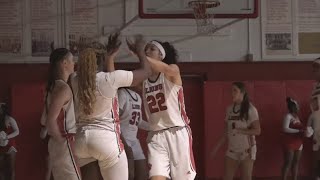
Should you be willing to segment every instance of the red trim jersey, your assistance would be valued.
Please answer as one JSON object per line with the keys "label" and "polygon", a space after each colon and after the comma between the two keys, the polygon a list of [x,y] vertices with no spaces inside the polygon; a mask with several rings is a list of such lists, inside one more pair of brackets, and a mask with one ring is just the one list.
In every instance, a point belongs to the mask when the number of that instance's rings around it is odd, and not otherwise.
{"label": "red trim jersey", "polygon": [[165,77],[164,73],[160,73],[155,81],[152,81],[148,79],[143,82],[143,92],[142,96],[145,110],[146,116],[150,124],[151,131],[157,131],[177,126],[187,126],[190,121],[186,113],[184,100],[183,87],[179,85],[173,83]]}

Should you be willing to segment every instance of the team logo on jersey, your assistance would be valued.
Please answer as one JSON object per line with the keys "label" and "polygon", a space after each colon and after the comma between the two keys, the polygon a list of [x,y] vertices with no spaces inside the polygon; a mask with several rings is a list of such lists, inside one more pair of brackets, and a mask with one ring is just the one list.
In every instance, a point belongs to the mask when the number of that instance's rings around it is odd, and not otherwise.
{"label": "team logo on jersey", "polygon": [[228,115],[228,120],[241,120],[240,116],[236,115],[232,115],[234,116],[231,115],[229,117]]}
{"label": "team logo on jersey", "polygon": [[158,84],[158,85],[147,87],[145,88],[145,92],[148,93],[154,92],[155,91],[162,90],[163,89],[163,85],[162,84]]}
{"label": "team logo on jersey", "polygon": [[140,105],[138,104],[132,104],[132,109],[140,109]]}

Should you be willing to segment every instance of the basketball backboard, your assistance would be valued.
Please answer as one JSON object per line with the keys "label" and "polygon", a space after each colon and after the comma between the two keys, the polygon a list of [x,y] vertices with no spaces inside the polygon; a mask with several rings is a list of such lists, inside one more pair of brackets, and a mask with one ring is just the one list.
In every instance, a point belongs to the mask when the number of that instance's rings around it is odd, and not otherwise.
{"label": "basketball backboard", "polygon": [[[194,18],[193,9],[188,6],[188,3],[193,0],[139,0],[139,14],[140,18],[145,19],[161,18],[165,19],[170,18],[178,19],[189,18]],[[213,14],[214,18],[254,18],[258,17],[258,0],[219,0],[221,5],[215,8],[207,9],[208,14]]]}

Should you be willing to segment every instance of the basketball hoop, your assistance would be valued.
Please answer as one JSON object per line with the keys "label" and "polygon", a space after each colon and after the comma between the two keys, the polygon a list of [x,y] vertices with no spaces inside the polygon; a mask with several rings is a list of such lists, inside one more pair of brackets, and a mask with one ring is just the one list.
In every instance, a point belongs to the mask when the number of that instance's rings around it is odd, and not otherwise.
{"label": "basketball hoop", "polygon": [[193,11],[197,26],[197,29],[198,33],[203,34],[212,34],[217,27],[218,26],[214,24],[214,16],[211,12],[210,15],[207,11],[207,9],[212,8],[218,7],[220,4],[220,2],[216,0],[209,0],[211,1],[204,0],[200,0],[198,1],[190,1],[188,4],[189,7],[193,9]]}

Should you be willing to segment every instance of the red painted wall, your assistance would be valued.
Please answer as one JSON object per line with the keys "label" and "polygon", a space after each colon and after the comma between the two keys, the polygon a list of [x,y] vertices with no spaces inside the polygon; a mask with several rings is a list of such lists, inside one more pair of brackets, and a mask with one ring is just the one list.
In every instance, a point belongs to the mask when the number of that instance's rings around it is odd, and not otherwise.
{"label": "red painted wall", "polygon": [[[276,148],[272,148],[273,141],[274,137],[269,136],[272,131],[272,127],[278,127],[285,110],[284,101],[286,95],[292,95],[300,98],[305,104],[309,95],[312,84],[311,62],[274,62],[242,63],[238,63],[186,63],[180,64],[181,72],[186,75],[197,75],[208,80],[204,85],[198,78],[185,78],[185,98],[188,113],[192,121],[191,125],[193,129],[195,158],[197,159],[197,167],[201,177],[217,177],[221,176],[223,165],[221,160],[211,159],[208,157],[208,153],[215,140],[221,133],[221,117],[224,116],[225,106],[230,103],[229,94],[229,86],[231,81],[238,80],[245,80],[249,81],[249,90],[258,109],[261,109],[262,124],[264,128],[262,136],[258,138],[260,146],[258,156],[265,155],[275,155],[274,159],[269,159],[265,163],[258,158],[256,164],[255,175],[264,177],[269,176],[279,176],[282,159],[277,142]],[[42,104],[41,97],[42,91],[40,87],[44,84],[47,73],[47,64],[0,64],[0,101],[10,99],[14,105],[13,113],[16,117],[21,129],[21,135],[18,139],[20,150],[18,156],[17,174],[24,174],[29,173],[32,179],[41,179],[43,164],[40,157],[44,157],[43,146],[38,138],[38,125]],[[118,64],[117,66],[121,68],[128,68],[137,67],[137,64]],[[20,95],[9,98],[12,85],[15,85],[14,94]],[[218,102],[214,100],[219,97],[219,92],[224,92],[223,97],[225,97]],[[264,109],[273,111],[274,107],[279,113],[273,114],[263,110]],[[307,107],[302,113],[303,117],[308,113]],[[303,163],[308,164],[308,158],[304,157]],[[302,168],[302,173],[307,174],[306,168]],[[41,165],[36,166],[29,164],[35,162]],[[280,107],[280,110],[270,104],[275,104]],[[22,179],[22,176],[17,175],[17,180]],[[297,82],[287,80],[306,80]],[[268,98],[267,93],[269,93],[272,98]],[[20,102],[21,99],[28,100],[24,102]],[[278,153],[273,154],[274,150]]]}
{"label": "red painted wall", "polygon": [[47,144],[39,138],[40,132],[40,120],[44,102],[43,100],[44,94],[44,87],[43,83],[38,83],[30,82],[28,83],[17,83],[12,86],[11,91],[11,99],[12,115],[17,121],[19,127],[20,133],[16,139],[17,143],[17,147],[16,170],[16,179],[21,180],[26,179],[26,174],[29,179],[40,180],[44,179],[45,165],[45,160],[47,153],[46,148]]}
{"label": "red painted wall", "polygon": [[[235,63],[181,63],[180,65],[182,73],[191,74],[197,74],[206,76],[207,80],[221,81],[244,80],[313,80],[311,66],[311,62],[267,62],[247,63],[237,62]],[[47,64],[0,64],[0,101],[6,98],[9,93],[11,85],[18,82],[41,82],[45,81],[47,74]],[[137,67],[137,64],[123,63],[119,63],[116,67],[129,68]]]}

